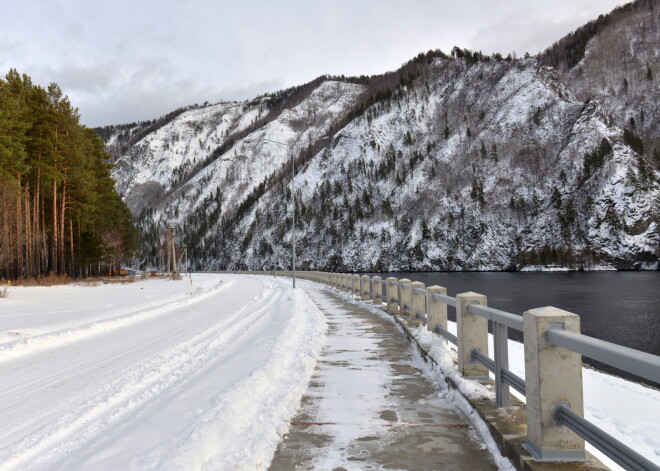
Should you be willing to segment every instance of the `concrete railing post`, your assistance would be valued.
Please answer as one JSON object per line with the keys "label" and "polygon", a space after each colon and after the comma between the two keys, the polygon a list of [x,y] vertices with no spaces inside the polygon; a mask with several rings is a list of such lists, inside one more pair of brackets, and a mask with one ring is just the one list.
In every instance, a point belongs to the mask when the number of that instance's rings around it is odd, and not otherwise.
{"label": "concrete railing post", "polygon": [[394,277],[388,277],[386,280],[386,296],[387,312],[391,314],[397,314],[399,309],[399,286],[395,284],[398,280]]}
{"label": "concrete railing post", "polygon": [[426,315],[426,294],[415,293],[415,289],[424,289],[426,284],[419,282],[411,282],[411,306],[410,319],[413,326],[418,326],[422,321],[417,318],[417,314]]}
{"label": "concrete railing post", "polygon": [[583,406],[582,359],[579,354],[551,344],[546,341],[546,333],[550,327],[560,327],[573,332],[580,333],[580,319],[578,315],[552,307],[545,307],[527,311],[523,315],[527,417],[527,431],[528,441],[525,445],[535,459],[553,461],[583,461],[585,457],[585,441],[566,426],[557,425],[554,418],[556,406],[560,403],[567,403],[572,411],[583,418],[584,413]]}
{"label": "concrete railing post", "polygon": [[350,275],[346,274],[342,276],[343,280],[343,289],[345,292],[349,292],[352,288],[352,278],[350,278]]}
{"label": "concrete railing post", "polygon": [[370,284],[371,282],[371,278],[367,275],[362,275],[360,279],[360,286],[361,296],[362,300],[370,300],[371,298],[371,288]]}
{"label": "concrete railing post", "polygon": [[433,295],[437,293],[443,295],[447,295],[447,289],[436,285],[432,286],[427,288],[428,321],[427,328],[430,332],[435,332],[436,326],[440,326],[443,330],[447,330],[447,304],[433,300]]}
{"label": "concrete railing post", "polygon": [[400,315],[403,317],[407,315],[410,316],[412,300],[412,296],[411,279],[399,279],[399,296]]}
{"label": "concrete railing post", "polygon": [[352,276],[352,294],[357,296],[360,297],[360,276],[356,274]]}
{"label": "concrete railing post", "polygon": [[373,301],[376,306],[380,306],[383,301],[383,286],[381,282],[382,277],[378,276],[374,276],[372,279],[372,287],[371,294]]}
{"label": "concrete railing post", "polygon": [[468,304],[474,303],[486,306],[487,302],[486,296],[472,292],[467,292],[456,295],[456,309],[458,346],[458,362],[459,370],[464,377],[480,380],[487,380],[489,377],[489,372],[486,367],[472,360],[472,351],[476,349],[485,355],[488,355],[488,319],[467,312],[467,308]]}

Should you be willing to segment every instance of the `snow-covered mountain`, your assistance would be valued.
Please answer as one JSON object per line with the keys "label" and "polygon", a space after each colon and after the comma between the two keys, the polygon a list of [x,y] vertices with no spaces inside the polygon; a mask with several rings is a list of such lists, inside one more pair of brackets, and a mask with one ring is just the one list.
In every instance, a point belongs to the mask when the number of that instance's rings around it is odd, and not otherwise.
{"label": "snow-covered mountain", "polygon": [[[153,262],[165,226],[176,226],[180,245],[186,245],[197,269],[288,267],[291,254],[291,154],[295,157],[296,230],[298,259],[302,267],[361,270],[498,270],[524,266],[557,263],[578,268],[656,266],[660,251],[660,173],[649,146],[658,141],[657,104],[629,83],[641,99],[624,105],[595,85],[597,70],[589,65],[602,35],[594,34],[587,41],[585,59],[572,67],[547,67],[550,55],[521,59],[489,57],[456,48],[450,57],[436,50],[420,55],[395,72],[369,78],[322,77],[305,85],[246,102],[195,106],[154,122],[103,128],[102,133],[115,155],[117,188],[138,217],[149,252],[144,260]],[[613,14],[605,31],[624,20],[629,34],[619,36],[623,48],[640,43],[631,16],[642,15],[648,25],[648,2],[640,1],[642,7]],[[652,73],[658,68],[658,28],[651,32],[644,26],[645,59]],[[646,107],[644,125],[633,129],[626,113],[639,103]],[[657,79],[645,79],[652,96],[658,92]]]}

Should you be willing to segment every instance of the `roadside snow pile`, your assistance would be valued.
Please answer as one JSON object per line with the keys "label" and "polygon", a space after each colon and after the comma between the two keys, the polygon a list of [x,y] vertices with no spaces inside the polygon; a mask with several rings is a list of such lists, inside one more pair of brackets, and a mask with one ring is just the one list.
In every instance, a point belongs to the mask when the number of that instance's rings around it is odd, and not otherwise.
{"label": "roadside snow pile", "polygon": [[289,428],[289,420],[296,413],[301,398],[306,389],[323,342],[326,326],[323,315],[305,293],[299,290],[286,299],[292,308],[291,315],[281,329],[266,362],[258,369],[206,404],[205,410],[185,433],[165,442],[155,451],[155,455],[163,457],[155,468],[190,469],[249,470],[267,469],[278,443]]}

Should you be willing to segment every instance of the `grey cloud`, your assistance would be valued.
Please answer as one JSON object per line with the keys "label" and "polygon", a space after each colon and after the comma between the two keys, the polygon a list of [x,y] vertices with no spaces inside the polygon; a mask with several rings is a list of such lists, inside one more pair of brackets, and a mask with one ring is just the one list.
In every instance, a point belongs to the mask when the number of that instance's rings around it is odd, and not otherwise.
{"label": "grey cloud", "polygon": [[132,87],[116,89],[102,97],[88,96],[80,96],[77,104],[80,109],[83,123],[89,126],[98,126],[148,120],[153,119],[177,108],[190,105],[196,103],[201,104],[207,101],[214,102],[225,100],[245,100],[264,93],[278,90],[284,87],[282,79],[277,79],[251,83],[238,87],[215,87],[208,85],[198,87],[192,78],[181,78],[172,82],[155,87],[151,84],[136,85]]}
{"label": "grey cloud", "polygon": [[224,99],[239,100],[305,82],[323,74],[359,75],[380,73],[396,68],[423,50],[441,48],[448,52],[453,45],[491,52],[535,52],[548,46],[567,32],[602,13],[607,13],[618,0],[557,0],[551,3],[535,0],[444,2],[428,0],[361,0],[353,2],[313,2],[298,0],[240,2],[193,0],[189,2],[148,0],[137,2],[122,0],[100,4],[83,0],[23,0],[8,4],[0,21],[0,73],[12,67],[32,76],[34,81],[43,85],[56,81],[79,109],[83,123],[95,125],[152,119],[180,106]]}

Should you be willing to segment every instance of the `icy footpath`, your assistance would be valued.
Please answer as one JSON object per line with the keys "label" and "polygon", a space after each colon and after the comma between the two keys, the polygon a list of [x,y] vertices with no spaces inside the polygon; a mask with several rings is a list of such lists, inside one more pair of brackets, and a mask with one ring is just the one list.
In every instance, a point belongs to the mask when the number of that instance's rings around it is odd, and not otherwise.
{"label": "icy footpath", "polygon": [[[79,335],[0,362],[0,470],[141,469],[178,469],[265,470],[305,391],[325,335],[326,323],[321,312],[302,290],[291,291],[288,281],[265,277],[215,275],[215,282],[232,288],[211,290],[154,315],[88,335]],[[101,303],[107,292],[103,286],[94,288]]]}

